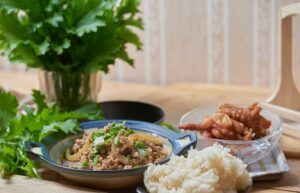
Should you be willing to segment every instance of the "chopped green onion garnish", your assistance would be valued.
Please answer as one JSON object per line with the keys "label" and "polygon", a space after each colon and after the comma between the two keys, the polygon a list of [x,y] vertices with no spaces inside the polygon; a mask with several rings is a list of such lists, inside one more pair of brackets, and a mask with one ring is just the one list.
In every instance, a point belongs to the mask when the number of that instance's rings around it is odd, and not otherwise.
{"label": "chopped green onion garnish", "polygon": [[88,166],[88,162],[89,161],[85,160],[81,162],[81,166],[83,167],[87,167]]}
{"label": "chopped green onion garnish", "polygon": [[99,162],[99,155],[96,155],[93,159],[93,164],[94,166],[98,164]]}
{"label": "chopped green onion garnish", "polygon": [[137,149],[138,153],[142,156],[146,155],[147,151],[147,148],[144,142],[139,140],[136,140],[135,143],[134,143]]}
{"label": "chopped green onion garnish", "polygon": [[132,155],[130,154],[129,153],[126,157],[127,160],[131,160],[132,159]]}

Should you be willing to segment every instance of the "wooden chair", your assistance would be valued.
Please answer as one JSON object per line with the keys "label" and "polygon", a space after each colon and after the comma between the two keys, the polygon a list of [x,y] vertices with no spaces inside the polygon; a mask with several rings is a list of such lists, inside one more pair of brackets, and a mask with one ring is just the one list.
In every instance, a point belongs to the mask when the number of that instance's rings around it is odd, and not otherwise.
{"label": "wooden chair", "polygon": [[[300,129],[299,125],[300,121],[300,92],[296,89],[295,81],[293,76],[292,57],[293,53],[292,44],[293,35],[292,32],[293,28],[292,23],[294,16],[300,15],[300,3],[296,3],[281,8],[278,21],[279,21],[279,28],[278,39],[279,43],[278,48],[279,57],[278,72],[279,70],[278,77],[276,88],[270,98],[264,103],[261,103],[263,107],[275,113],[283,118],[283,135],[280,140],[281,145],[288,147],[288,144],[293,143],[294,139],[300,140]],[[286,156],[300,158],[300,155],[298,147],[296,148],[286,148],[285,151]]]}
{"label": "wooden chair", "polygon": [[278,48],[279,58],[279,71],[276,89],[272,95],[268,100],[269,103],[274,104],[291,109],[299,111],[300,109],[300,92],[297,90],[293,76],[292,57],[293,53],[292,46],[293,46],[292,42],[293,36],[292,32],[293,30],[292,21],[295,16],[300,15],[300,3],[296,3],[280,8],[279,21],[279,29],[278,38],[279,44]]}

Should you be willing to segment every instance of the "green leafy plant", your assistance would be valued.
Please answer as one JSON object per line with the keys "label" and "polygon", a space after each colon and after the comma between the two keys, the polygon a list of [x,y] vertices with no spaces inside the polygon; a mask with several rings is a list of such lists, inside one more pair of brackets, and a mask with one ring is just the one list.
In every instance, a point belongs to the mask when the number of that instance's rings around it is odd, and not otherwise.
{"label": "green leafy plant", "polygon": [[110,63],[114,64],[117,58],[121,59],[133,66],[133,61],[128,55],[126,49],[127,44],[133,44],[137,49],[141,49],[141,43],[133,28],[143,29],[142,20],[138,15],[138,11],[139,0],[25,0],[0,0],[0,46],[1,54],[7,56],[11,61],[24,63],[33,68],[41,68],[49,71],[68,72],[94,72],[100,70],[108,73]]}
{"label": "green leafy plant", "polygon": [[143,29],[142,21],[138,9],[140,0],[0,0],[0,54],[8,57],[10,61],[25,64],[29,67],[43,69],[45,73],[44,77],[40,76],[41,82],[45,82],[42,91],[47,95],[47,99],[56,101],[61,108],[65,110],[72,110],[83,105],[89,101],[95,101],[98,95],[92,94],[93,88],[91,81],[95,85],[95,81],[91,80],[91,74],[98,71],[109,72],[109,65],[113,65],[117,59],[123,60],[130,65],[134,64],[133,59],[127,54],[127,47],[130,43],[139,50],[142,44],[134,29]]}
{"label": "green leafy plant", "polygon": [[[15,97],[8,92],[0,91],[0,171],[1,176],[5,177],[16,174],[14,173],[27,175],[31,177],[37,177],[39,176],[37,171],[38,165],[27,157],[25,150],[25,141],[34,141],[39,142],[43,141],[46,137],[59,132],[66,134],[81,132],[79,125],[79,120],[93,120],[102,118],[100,108],[94,104],[90,104],[75,111],[69,112],[61,112],[56,104],[47,105],[44,101],[45,97],[38,91],[33,91],[32,97],[33,96],[36,108],[32,108],[26,105],[22,107],[18,111],[18,103]],[[17,112],[22,112],[21,114],[17,114]]]}

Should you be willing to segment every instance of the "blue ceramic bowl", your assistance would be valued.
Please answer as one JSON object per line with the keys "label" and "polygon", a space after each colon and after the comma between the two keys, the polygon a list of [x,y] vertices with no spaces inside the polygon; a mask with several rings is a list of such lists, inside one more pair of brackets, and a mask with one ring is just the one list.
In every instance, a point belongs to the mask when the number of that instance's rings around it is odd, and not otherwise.
{"label": "blue ceramic bowl", "polygon": [[[84,186],[103,189],[117,189],[127,187],[134,186],[142,182],[143,174],[147,167],[146,165],[139,168],[116,170],[102,170],[96,171],[71,168],[61,165],[61,160],[66,149],[72,146],[75,140],[83,134],[78,135],[72,135],[58,141],[52,145],[48,146],[44,144],[35,142],[25,142],[27,155],[33,160],[40,162],[42,166],[46,167],[59,173],[66,178]],[[172,154],[177,155],[184,154],[190,147],[195,147],[197,140],[195,133],[177,133],[155,124],[140,121],[122,120],[101,120],[99,121],[94,121],[81,123],[81,128],[84,130],[95,128],[101,128],[112,122],[118,123],[125,122],[126,126],[134,130],[147,132],[167,139],[172,148],[172,152],[159,164],[167,162]]]}

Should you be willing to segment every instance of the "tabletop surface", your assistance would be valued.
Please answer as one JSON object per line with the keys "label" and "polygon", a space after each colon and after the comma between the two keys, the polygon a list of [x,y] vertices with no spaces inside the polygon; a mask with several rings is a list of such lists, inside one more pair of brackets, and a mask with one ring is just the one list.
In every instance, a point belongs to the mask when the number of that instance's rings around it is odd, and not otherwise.
{"label": "tabletop surface", "polygon": [[[128,100],[148,102],[158,105],[164,109],[166,113],[166,121],[176,125],[183,114],[191,109],[219,104],[221,102],[230,102],[238,104],[248,104],[254,102],[265,101],[272,91],[268,88],[262,88],[242,86],[222,85],[212,85],[197,83],[178,83],[165,86],[158,86],[130,83],[121,83],[104,81],[100,96],[99,101],[116,100]],[[70,192],[74,193],[89,192],[101,192],[101,191],[82,188],[71,184],[54,173],[46,176],[47,180],[30,179],[26,177],[15,175],[9,180],[0,180],[0,193],[9,193],[13,192],[32,193],[49,192],[61,193]],[[300,159],[290,158],[287,153],[287,158],[290,169],[280,181],[261,182],[255,183],[252,192],[258,193],[279,192],[300,192]],[[4,72],[0,72],[0,85],[4,86],[8,88],[26,94],[30,94],[32,88],[37,88],[38,82],[36,74],[32,74]],[[283,150],[295,149],[300,147],[300,141],[283,135],[280,140],[280,144]]]}

